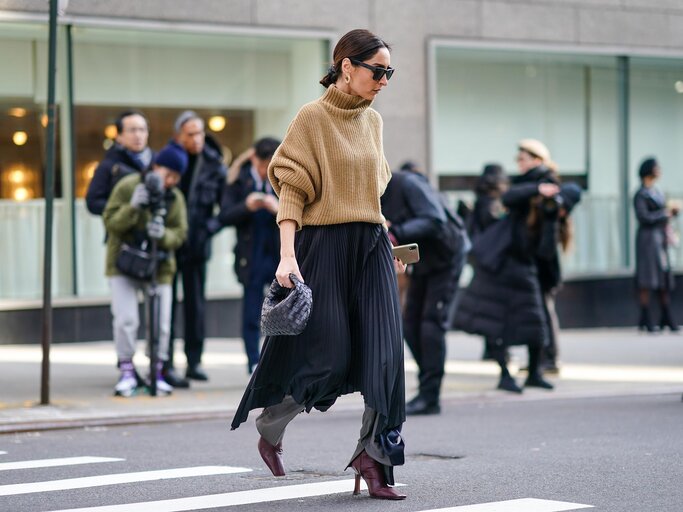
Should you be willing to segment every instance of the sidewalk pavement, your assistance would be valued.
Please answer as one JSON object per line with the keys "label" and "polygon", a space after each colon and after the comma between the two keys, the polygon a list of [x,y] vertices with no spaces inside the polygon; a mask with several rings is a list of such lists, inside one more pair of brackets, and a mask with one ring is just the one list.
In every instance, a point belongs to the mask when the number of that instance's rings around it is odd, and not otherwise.
{"label": "sidewalk pavement", "polygon": [[[227,428],[249,378],[241,340],[233,338],[207,339],[203,365],[210,377],[209,382],[192,381],[191,388],[175,390],[172,395],[155,397],[143,394],[129,398],[113,397],[113,387],[118,377],[113,343],[109,341],[86,343],[59,344],[51,346],[50,405],[40,405],[42,351],[40,345],[0,345],[0,434],[50,429],[205,419],[225,419]],[[560,376],[546,376],[557,385],[553,392],[529,388],[521,396],[495,390],[499,371],[495,363],[481,361],[482,343],[480,338],[453,332],[448,334],[448,358],[442,392],[442,407],[465,401],[536,400],[571,398],[587,398],[596,396],[669,393],[678,400],[683,389],[683,336],[666,333],[654,335],[638,334],[635,330],[592,329],[563,331],[560,337],[561,371]],[[406,397],[411,398],[415,392],[417,377],[415,364],[406,348]],[[513,347],[510,367],[513,372],[526,364],[527,356],[525,347]],[[355,394],[339,398],[335,408],[363,409],[362,400]],[[147,374],[147,362],[142,341],[135,362],[139,372]],[[182,343],[176,342],[177,370],[184,371]],[[518,373],[518,381],[523,384],[524,373]]]}

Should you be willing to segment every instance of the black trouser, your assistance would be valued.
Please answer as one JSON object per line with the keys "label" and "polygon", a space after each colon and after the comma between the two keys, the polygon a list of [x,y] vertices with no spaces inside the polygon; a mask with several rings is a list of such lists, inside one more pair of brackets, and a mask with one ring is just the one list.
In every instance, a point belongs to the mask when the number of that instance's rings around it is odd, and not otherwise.
{"label": "black trouser", "polygon": [[169,349],[169,366],[173,366],[173,341],[175,337],[174,329],[176,313],[178,275],[182,277],[183,291],[183,305],[184,349],[189,367],[200,364],[204,346],[205,328],[205,294],[206,262],[193,262],[184,261],[179,267],[173,281],[173,299],[171,327],[171,341]]}
{"label": "black trouser", "polygon": [[449,325],[453,301],[457,288],[460,273],[457,268],[450,268],[443,271],[422,275],[411,275],[403,317],[404,337],[419,367],[419,395],[430,404],[438,404],[441,384],[445,371],[446,349],[445,335]]}

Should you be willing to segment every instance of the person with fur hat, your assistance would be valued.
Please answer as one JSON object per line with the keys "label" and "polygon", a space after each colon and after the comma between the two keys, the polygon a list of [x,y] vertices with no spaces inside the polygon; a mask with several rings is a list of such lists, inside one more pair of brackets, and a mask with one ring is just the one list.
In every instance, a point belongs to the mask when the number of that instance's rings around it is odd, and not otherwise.
{"label": "person with fur hat", "polygon": [[156,271],[157,292],[160,298],[158,359],[159,363],[155,374],[157,393],[170,394],[173,389],[161,376],[162,365],[168,358],[171,317],[171,284],[176,268],[174,252],[181,246],[187,235],[186,207],[183,196],[176,187],[187,167],[188,157],[184,149],[174,142],[171,142],[156,155],[153,165],[153,170],[143,175],[135,173],[125,177],[115,186],[103,212],[103,219],[108,236],[106,258],[106,273],[112,293],[111,308],[113,319],[113,336],[117,353],[120,376],[114,390],[117,396],[131,396],[137,392],[139,382],[133,362],[136,346],[139,322],[138,303],[138,292],[147,288],[148,282],[125,274],[121,264],[117,262],[123,244],[145,251],[151,246],[151,239],[155,239],[160,253]]}
{"label": "person with fur hat", "polygon": [[673,275],[668,252],[670,242],[666,232],[670,229],[670,220],[680,212],[676,207],[667,208],[664,193],[654,185],[661,175],[660,165],[655,158],[649,157],[642,162],[639,169],[641,186],[634,197],[634,205],[638,226],[636,237],[636,265],[635,278],[639,293],[640,317],[638,324],[639,329],[652,333],[656,331],[650,315],[650,291],[658,292],[661,309],[659,327],[662,331],[666,326],[673,332],[679,331],[679,327],[673,318],[670,307],[670,294],[674,284]]}

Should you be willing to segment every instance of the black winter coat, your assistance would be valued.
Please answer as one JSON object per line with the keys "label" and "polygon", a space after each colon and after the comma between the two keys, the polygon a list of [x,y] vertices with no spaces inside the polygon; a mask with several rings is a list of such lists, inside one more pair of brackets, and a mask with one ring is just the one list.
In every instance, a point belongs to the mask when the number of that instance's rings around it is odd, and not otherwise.
{"label": "black winter coat", "polygon": [[[239,282],[245,286],[249,283],[250,271],[253,262],[254,248],[254,226],[253,222],[254,212],[247,210],[246,199],[248,195],[256,190],[256,183],[251,174],[251,162],[246,162],[241,168],[237,179],[224,189],[219,216],[220,224],[227,226],[236,226],[237,240],[234,250],[235,254],[234,269]],[[271,256],[275,262],[279,261],[280,238],[279,229],[276,220],[276,216],[272,214],[272,222],[268,225],[269,232],[265,236],[266,245],[262,248],[267,256]],[[270,186],[268,186],[268,193],[275,195]]]}
{"label": "black winter coat", "polygon": [[207,136],[202,154],[190,159],[190,165],[194,165],[194,173],[186,197],[188,221],[188,236],[186,241],[177,253],[180,265],[186,262],[205,262],[209,260],[211,255],[211,237],[219,231],[223,226],[214,212],[215,207],[220,205],[223,190],[226,185],[226,177],[227,173],[220,147],[211,137]]}
{"label": "black winter coat", "polygon": [[88,211],[96,215],[102,215],[110,195],[115,185],[121,177],[134,172],[142,172],[151,168],[151,164],[146,167],[139,161],[125,148],[118,144],[114,144],[110,149],[106,151],[104,159],[98,165],[89,184],[85,199]]}
{"label": "black winter coat", "polygon": [[501,340],[507,345],[527,344],[532,345],[544,344],[548,330],[543,308],[543,299],[539,281],[536,261],[540,238],[532,235],[527,225],[527,218],[531,209],[531,199],[538,195],[538,184],[556,182],[552,174],[546,168],[537,168],[513,179],[511,188],[502,196],[502,203],[508,208],[512,233],[512,242],[506,253],[502,267],[495,274],[474,264],[474,277],[460,299],[454,321],[455,327],[467,332]]}
{"label": "black winter coat", "polygon": [[467,226],[468,233],[473,240],[474,238],[492,224],[501,218],[503,211],[502,205],[499,198],[483,195],[477,195],[473,209],[469,216]]}
{"label": "black winter coat", "polygon": [[437,192],[431,186],[425,176],[411,171],[398,171],[393,174],[381,199],[382,213],[391,224],[389,230],[395,237],[399,244],[418,243],[420,250],[420,261],[414,265],[413,272],[418,275],[422,275],[446,269],[454,265],[453,258],[445,258],[439,247],[439,237],[444,235],[443,227],[447,221],[446,215]]}

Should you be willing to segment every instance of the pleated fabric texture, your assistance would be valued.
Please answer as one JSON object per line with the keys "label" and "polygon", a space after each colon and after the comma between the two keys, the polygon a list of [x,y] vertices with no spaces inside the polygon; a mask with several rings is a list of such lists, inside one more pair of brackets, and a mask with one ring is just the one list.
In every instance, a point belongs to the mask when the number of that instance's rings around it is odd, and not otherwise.
{"label": "pleated fabric texture", "polygon": [[250,410],[279,404],[289,394],[310,413],[312,407],[325,412],[340,395],[360,391],[366,404],[378,413],[378,431],[400,427],[405,420],[404,358],[397,284],[389,238],[381,225],[366,223],[349,223],[324,226],[306,226],[296,234],[296,254],[302,275],[313,294],[313,307],[306,329],[299,336],[272,336],[265,339],[259,362],[252,376],[231,424],[233,430],[246,420]]}

